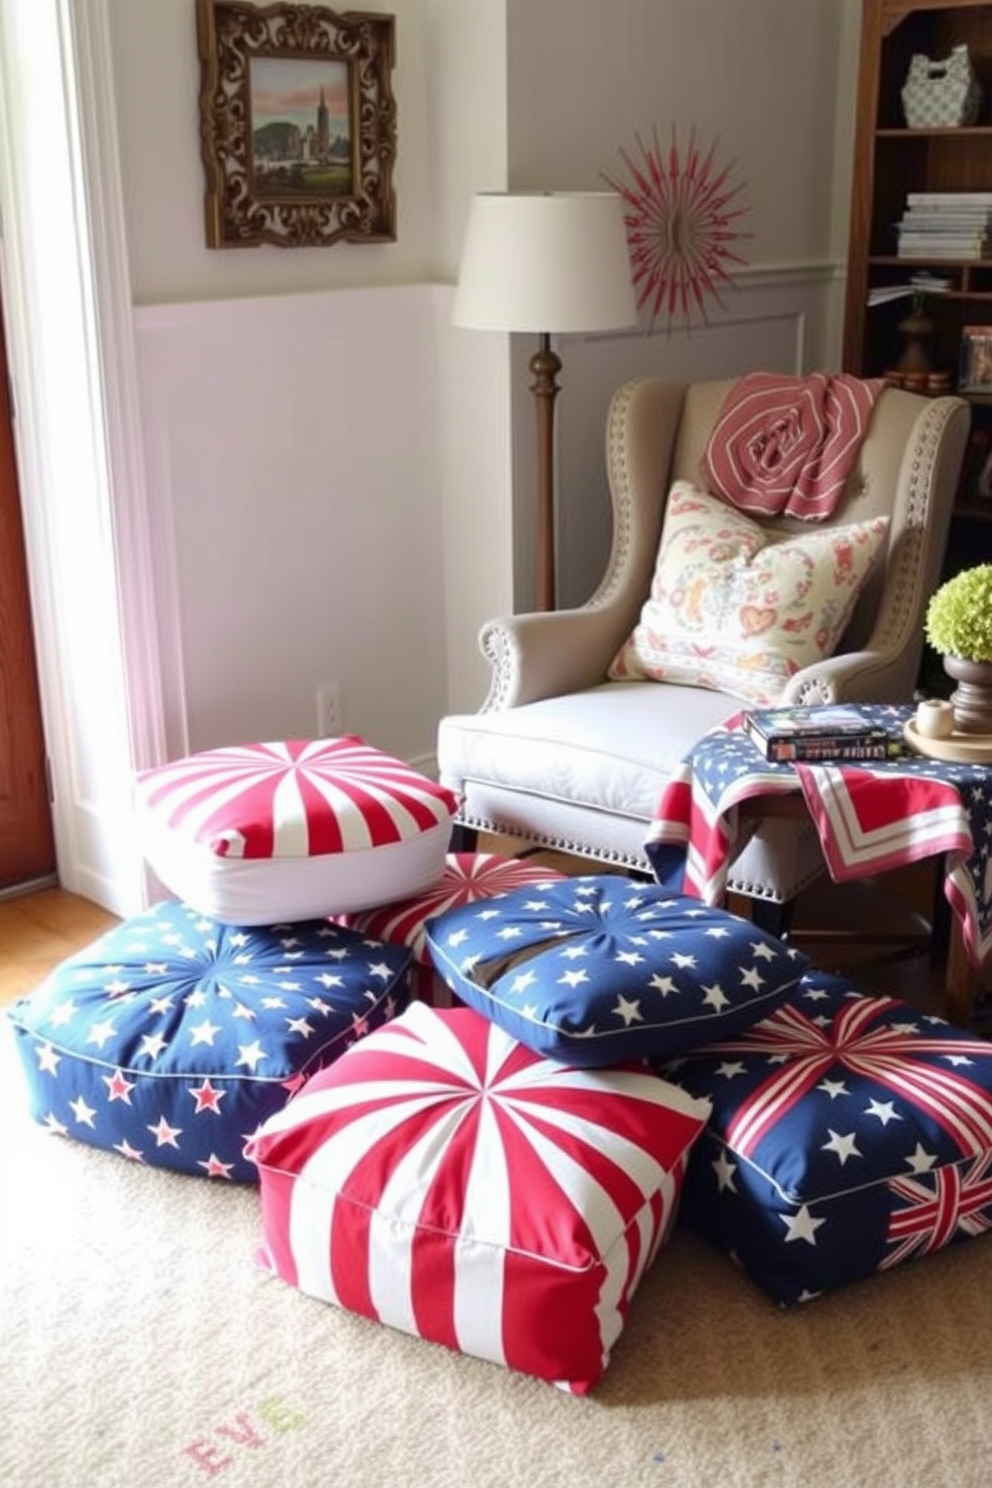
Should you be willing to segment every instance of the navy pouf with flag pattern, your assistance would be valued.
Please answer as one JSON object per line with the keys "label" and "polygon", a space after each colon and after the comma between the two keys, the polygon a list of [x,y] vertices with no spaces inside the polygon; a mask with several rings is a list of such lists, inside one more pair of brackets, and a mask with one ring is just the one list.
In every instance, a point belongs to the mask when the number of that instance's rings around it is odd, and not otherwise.
{"label": "navy pouf with flag pattern", "polygon": [[171,900],[124,922],[66,961],[34,992],[7,1010],[27,1082],[32,1115],[54,1132],[69,1135],[137,1162],[215,1178],[257,1182],[257,1166],[243,1154],[247,1141],[311,1074],[331,1063],[355,1041],[401,1012],[408,1002],[409,949],[384,944],[322,920],[247,929],[220,924]]}
{"label": "navy pouf with flag pattern", "polygon": [[809,972],[795,993],[767,1017],[734,1038],[713,1042],[657,1069],[692,1095],[712,1101],[712,1118],[691,1159],[681,1210],[683,1222],[729,1253],[778,1303],[793,1304],[992,1229],[992,1044],[890,996],[865,996],[840,977]]}

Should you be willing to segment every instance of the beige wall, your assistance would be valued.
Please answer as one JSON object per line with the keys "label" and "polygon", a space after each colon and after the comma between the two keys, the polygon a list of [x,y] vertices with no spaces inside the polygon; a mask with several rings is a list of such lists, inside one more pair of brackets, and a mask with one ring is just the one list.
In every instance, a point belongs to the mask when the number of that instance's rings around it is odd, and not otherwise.
{"label": "beige wall", "polygon": [[395,15],[397,63],[393,78],[400,127],[394,182],[398,200],[398,241],[387,245],[336,244],[332,249],[262,247],[212,251],[205,246],[203,218],[204,177],[199,144],[199,68],[194,0],[109,0],[117,84],[116,96],[133,293],[137,304],[414,283],[428,279],[433,240],[430,153],[427,146],[427,95],[424,56],[424,0],[396,0],[389,5],[364,7]]}
{"label": "beige wall", "polygon": [[553,0],[398,0],[382,8],[396,16],[399,141],[395,178],[399,207],[397,244],[304,249],[208,250],[203,234],[203,173],[199,150],[199,74],[193,0],[108,0],[115,54],[116,97],[134,299],[137,304],[438,280],[451,283],[456,274],[467,199],[474,190],[543,186],[589,188],[620,167],[619,148],[658,128],[666,142],[674,125],[683,146],[694,127],[701,144],[717,143],[719,159],[736,162],[736,174],[747,186],[751,262],[774,263],[820,257],[845,223],[849,148],[860,0]]}
{"label": "beige wall", "polygon": [[735,167],[749,209],[744,257],[757,265],[821,259],[831,238],[835,118],[846,0],[588,0],[508,0],[508,67],[513,101],[508,116],[510,186],[521,190],[545,185],[586,190],[621,168],[619,149],[657,132],[666,147],[674,130],[683,154],[693,131],[701,149],[716,143],[716,160]]}
{"label": "beige wall", "polygon": [[[448,310],[471,193],[506,186],[598,187],[639,133],[716,144],[720,160],[733,164],[748,205],[741,294],[705,328],[645,327],[623,338],[569,342],[559,415],[564,598],[579,601],[593,584],[609,536],[601,435],[609,393],[624,377],[657,370],[676,377],[729,376],[761,359],[786,370],[829,364],[846,224],[848,127],[859,0],[400,0],[386,7],[397,19],[398,241],[392,245],[207,250],[197,112],[199,73],[193,0],[110,0],[116,106],[148,450],[158,522],[173,535],[182,590],[162,625],[193,657],[183,700],[193,743],[308,726],[319,681],[343,682],[346,725],[412,757],[431,752],[438,710],[477,707],[488,677],[475,640],[484,619],[528,602],[533,454],[526,340],[452,329]],[[275,366],[279,413],[306,412],[297,431],[281,426],[278,461],[250,454],[272,416],[273,377],[226,376],[225,336]],[[209,553],[195,546],[204,530],[222,561],[225,525],[254,510],[254,528],[238,527],[239,566],[266,577],[267,594],[232,583],[221,604],[209,588]],[[305,530],[305,549],[270,563],[274,521],[262,515],[267,500]],[[390,539],[416,553],[416,568],[368,558]],[[352,369],[339,324],[377,348]],[[279,686],[268,691],[253,662],[260,654]],[[365,576],[350,606],[339,587]],[[388,443],[399,429],[405,443],[397,458]],[[209,431],[210,462],[200,459],[204,428]]]}

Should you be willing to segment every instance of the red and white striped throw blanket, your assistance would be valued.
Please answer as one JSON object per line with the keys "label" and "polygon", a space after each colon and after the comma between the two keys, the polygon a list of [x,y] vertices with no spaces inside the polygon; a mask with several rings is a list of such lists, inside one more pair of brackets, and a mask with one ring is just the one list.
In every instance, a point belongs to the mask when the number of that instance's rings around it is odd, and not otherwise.
{"label": "red and white striped throw blanket", "polygon": [[726,397],[704,455],[704,471],[709,490],[742,510],[761,515],[785,514],[811,522],[828,517],[838,503],[866,432],[875,403],[885,385],[883,379],[862,380],[851,375],[815,373],[805,377],[788,377],[770,373],[752,373],[739,378]]}

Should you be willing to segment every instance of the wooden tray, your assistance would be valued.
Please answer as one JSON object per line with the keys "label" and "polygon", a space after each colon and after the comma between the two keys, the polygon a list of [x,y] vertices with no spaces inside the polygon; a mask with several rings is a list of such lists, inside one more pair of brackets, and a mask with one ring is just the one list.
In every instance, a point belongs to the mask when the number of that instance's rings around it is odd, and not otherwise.
{"label": "wooden tray", "polygon": [[948,737],[941,739],[925,737],[918,732],[914,720],[910,719],[905,722],[903,730],[904,738],[913,750],[927,757],[950,763],[992,763],[992,735],[954,732]]}

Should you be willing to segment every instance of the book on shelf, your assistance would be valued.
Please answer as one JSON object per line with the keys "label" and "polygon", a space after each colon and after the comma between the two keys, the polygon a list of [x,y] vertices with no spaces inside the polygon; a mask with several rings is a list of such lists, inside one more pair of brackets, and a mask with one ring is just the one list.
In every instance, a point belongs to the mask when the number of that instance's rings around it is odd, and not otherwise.
{"label": "book on shelf", "polygon": [[921,225],[905,220],[895,225],[896,237],[983,239],[989,235],[989,225],[983,221],[972,224],[956,225],[937,218],[933,223]]}
{"label": "book on shelf", "polygon": [[974,206],[958,203],[915,205],[907,203],[903,213],[903,219],[915,221],[926,224],[949,219],[964,221],[970,223],[987,221],[992,213],[992,205],[982,205]]}
{"label": "book on shelf", "polygon": [[921,235],[938,234],[979,235],[988,231],[990,226],[990,219],[986,214],[965,217],[956,215],[940,213],[932,213],[922,216],[906,214],[895,223],[896,233],[913,232]]}
{"label": "book on shelf", "polygon": [[933,241],[923,242],[915,241],[909,242],[900,241],[897,247],[896,257],[904,259],[926,259],[972,261],[978,261],[985,257],[987,249],[987,243],[976,244],[955,241],[941,242]]}
{"label": "book on shelf", "polygon": [[949,205],[961,206],[992,207],[992,191],[934,192],[911,192],[906,193],[907,206],[924,206],[943,207]]}
{"label": "book on shelf", "polygon": [[883,761],[902,753],[902,737],[879,724],[869,722],[857,705],[835,705],[776,707],[744,710],[742,726],[751,741],[769,762],[778,763],[797,761],[814,763],[840,760],[857,761]]}
{"label": "book on shelf", "polygon": [[936,235],[914,236],[908,237],[900,237],[897,244],[897,253],[902,256],[943,256],[949,254],[974,254],[981,255],[989,251],[990,239],[984,235],[977,239],[953,236]]}
{"label": "book on shelf", "polygon": [[987,246],[990,236],[986,233],[973,234],[939,233],[922,234],[907,232],[902,232],[897,235],[900,249],[909,246],[937,250],[951,247],[965,249],[981,249]]}
{"label": "book on shelf", "polygon": [[924,294],[939,294],[951,292],[955,283],[952,278],[923,271],[909,274],[904,281],[894,284],[874,285],[869,287],[866,303],[870,306],[883,304],[896,299]]}

